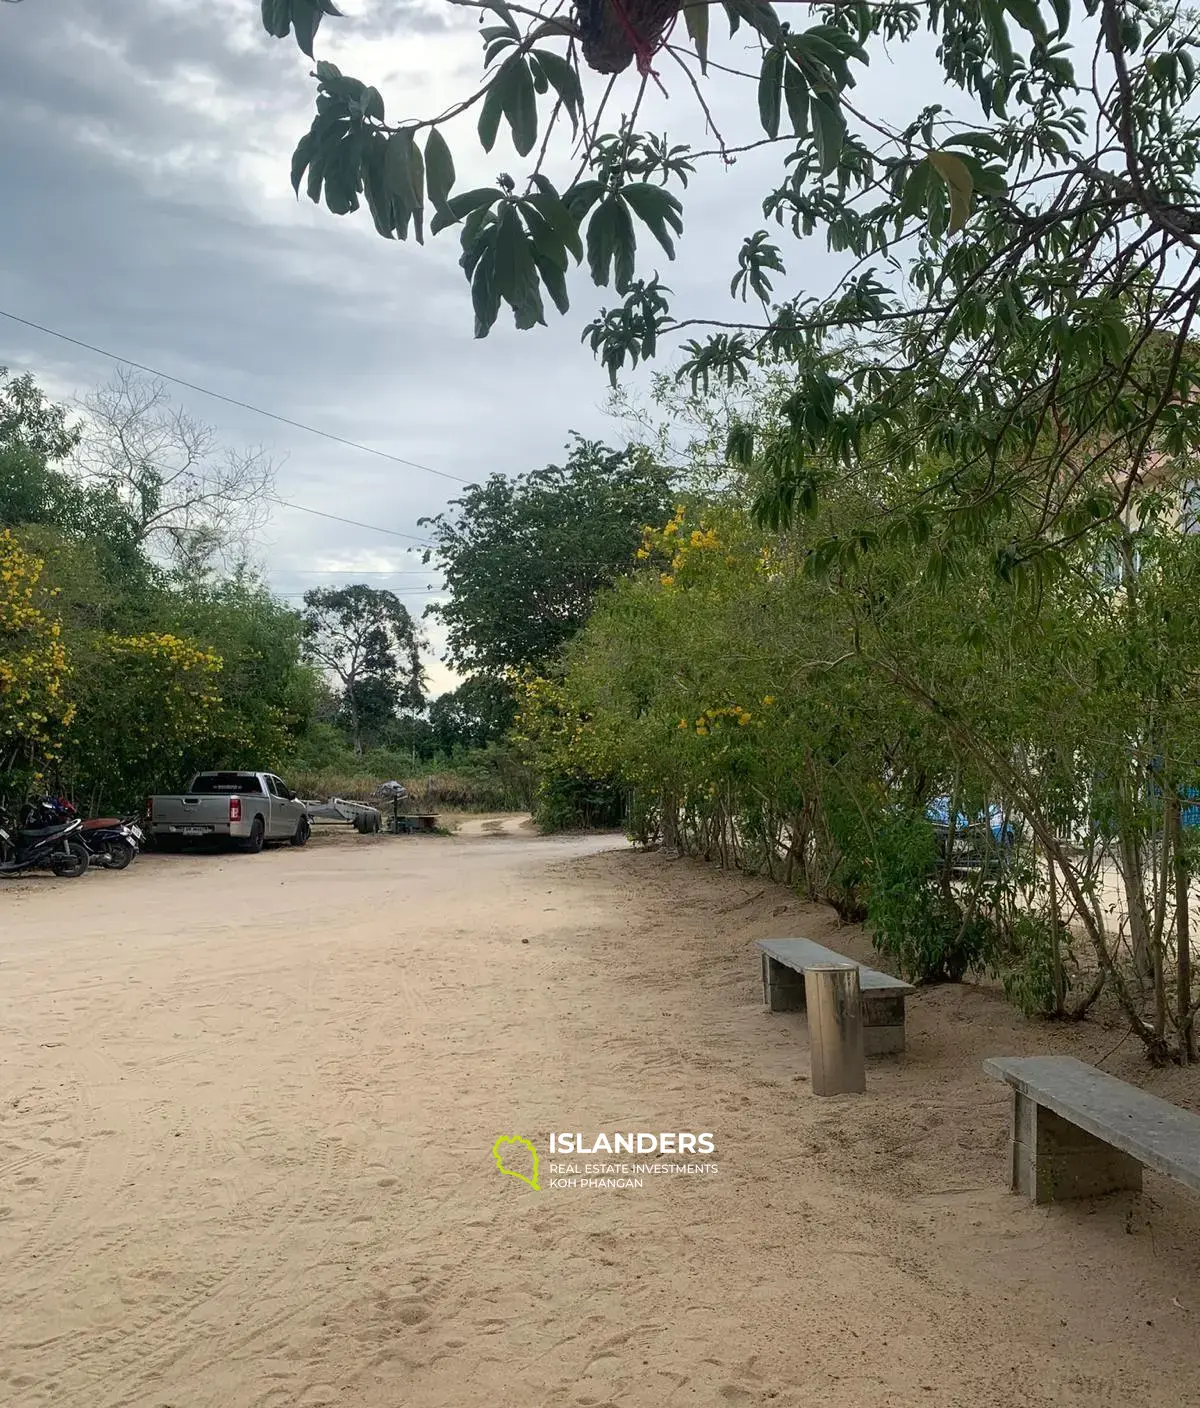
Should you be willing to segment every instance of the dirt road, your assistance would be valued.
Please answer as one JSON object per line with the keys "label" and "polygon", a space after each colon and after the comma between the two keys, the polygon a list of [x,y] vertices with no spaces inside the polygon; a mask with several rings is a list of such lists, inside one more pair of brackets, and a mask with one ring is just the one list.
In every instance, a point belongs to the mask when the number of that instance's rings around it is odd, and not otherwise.
{"label": "dirt road", "polygon": [[[1039,1211],[1005,1192],[1006,1094],[978,1074],[983,1055],[1063,1049],[1094,1060],[1113,1042],[1102,1033],[1025,1026],[998,999],[970,989],[920,994],[911,1007],[909,1056],[872,1062],[868,1095],[820,1102],[809,1094],[802,1017],[763,1014],[751,939],[771,933],[830,934],[830,921],[776,890],[590,839],[544,841],[513,826],[467,838],[344,838],[257,857],[141,858],[131,871],[0,890],[0,1402],[18,1408],[240,1408],[244,1405],[448,1408],[674,1408],[761,1404],[842,1408],[1200,1404],[1200,1200],[1149,1176],[1145,1195]],[[549,1188],[549,1131],[713,1131],[719,1174],[645,1177],[642,1188]],[[531,1138],[543,1156],[540,1192],[495,1171],[490,1148],[507,1133]],[[1161,1094],[1200,1104],[1195,1076],[1175,1071],[1150,1078]],[[1108,1068],[1149,1079],[1127,1048]]]}

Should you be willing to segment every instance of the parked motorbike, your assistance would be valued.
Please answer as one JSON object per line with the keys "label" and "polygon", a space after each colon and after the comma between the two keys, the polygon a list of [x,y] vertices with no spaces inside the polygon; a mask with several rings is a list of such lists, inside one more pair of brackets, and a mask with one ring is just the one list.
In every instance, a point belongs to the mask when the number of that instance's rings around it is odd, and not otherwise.
{"label": "parked motorbike", "polygon": [[39,809],[26,808],[18,823],[9,813],[0,811],[0,874],[14,874],[39,868],[50,869],[59,877],[76,878],[88,871],[90,856],[82,837],[82,824],[76,819],[50,821],[47,815]]}
{"label": "parked motorbike", "polygon": [[[145,841],[144,833],[134,820],[111,817],[82,820],[82,840],[89,853],[91,864],[115,870],[124,869],[134,860]],[[65,822],[77,817],[76,807],[65,798],[41,798],[37,804],[47,818],[59,822]]]}

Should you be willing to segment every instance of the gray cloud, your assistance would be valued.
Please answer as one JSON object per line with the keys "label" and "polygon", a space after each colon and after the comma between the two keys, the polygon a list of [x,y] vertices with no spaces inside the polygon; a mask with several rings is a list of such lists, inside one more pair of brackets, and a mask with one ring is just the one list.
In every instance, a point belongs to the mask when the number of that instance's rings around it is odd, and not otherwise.
{"label": "gray cloud", "polygon": [[[600,435],[617,433],[602,411],[607,385],[578,336],[592,309],[606,300],[577,275],[572,315],[530,335],[502,325],[482,344],[472,338],[470,306],[453,235],[424,248],[381,241],[363,216],[340,219],[293,197],[286,175],[291,148],[312,118],[313,85],[304,56],[262,34],[253,0],[124,0],[100,8],[88,0],[28,0],[0,8],[0,82],[6,113],[0,172],[6,197],[0,225],[0,307],[249,403],[468,478],[535,467],[559,456],[569,428]],[[351,518],[407,530],[453,495],[454,484],[335,446],[243,411],[182,391],[178,398],[232,441],[265,443],[286,460],[278,482],[282,496]],[[426,3],[366,6],[363,17],[322,27],[321,51],[382,89],[391,113],[438,111],[478,74],[478,42],[470,16]],[[659,270],[687,309],[708,311],[725,294],[741,235],[762,222],[757,208],[774,155],[746,157],[729,173],[702,180],[687,199],[688,234],[678,264]],[[280,509],[265,547],[286,592],[330,579],[326,573],[299,581],[296,569],[343,565],[412,567],[399,540]],[[35,371],[60,391],[84,392],[110,374],[105,360],[0,320],[0,361]],[[654,95],[646,107],[647,125],[709,145],[680,84],[669,103]],[[461,180],[491,180],[512,156],[484,157],[463,130]],[[815,289],[829,281],[835,267],[817,250],[805,268]],[[718,95],[718,113],[737,115],[741,89]]]}

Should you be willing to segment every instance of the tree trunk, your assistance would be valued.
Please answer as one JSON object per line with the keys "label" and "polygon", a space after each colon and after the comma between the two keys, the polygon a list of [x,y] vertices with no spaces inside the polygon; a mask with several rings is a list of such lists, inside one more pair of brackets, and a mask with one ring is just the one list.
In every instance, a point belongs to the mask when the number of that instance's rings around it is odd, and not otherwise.
{"label": "tree trunk", "polygon": [[353,687],[349,686],[346,691],[346,698],[350,709],[353,749],[355,757],[361,757],[363,753],[361,734],[361,729],[359,713],[353,692]]}
{"label": "tree trunk", "polygon": [[1179,1028],[1178,1051],[1181,1065],[1188,1065],[1195,1059],[1194,1022],[1191,1012],[1191,967],[1188,863],[1182,842],[1181,805],[1177,792],[1168,799],[1173,863],[1177,954],[1176,977],[1176,1020]]}
{"label": "tree trunk", "polygon": [[1053,852],[1046,848],[1046,858],[1048,869],[1048,890],[1050,914],[1051,944],[1051,968],[1054,999],[1053,1015],[1061,1016],[1065,1010],[1066,988],[1062,961],[1061,938],[1061,918],[1059,912],[1057,873]]}
{"label": "tree trunk", "polygon": [[662,835],[664,855],[673,858],[679,854],[679,819],[677,798],[673,790],[669,788],[662,793]]}
{"label": "tree trunk", "polygon": [[1143,991],[1153,977],[1154,967],[1151,951],[1150,930],[1147,917],[1143,868],[1144,856],[1131,824],[1122,818],[1119,840],[1122,873],[1127,905],[1134,969]]}

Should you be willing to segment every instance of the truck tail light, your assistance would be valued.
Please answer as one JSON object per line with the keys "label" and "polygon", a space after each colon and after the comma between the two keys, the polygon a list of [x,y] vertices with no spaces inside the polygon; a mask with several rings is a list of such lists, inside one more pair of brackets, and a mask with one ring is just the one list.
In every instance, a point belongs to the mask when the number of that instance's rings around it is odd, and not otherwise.
{"label": "truck tail light", "polygon": [[241,799],[237,797],[230,797],[229,802],[229,818],[230,822],[237,822],[241,821],[242,815]]}

